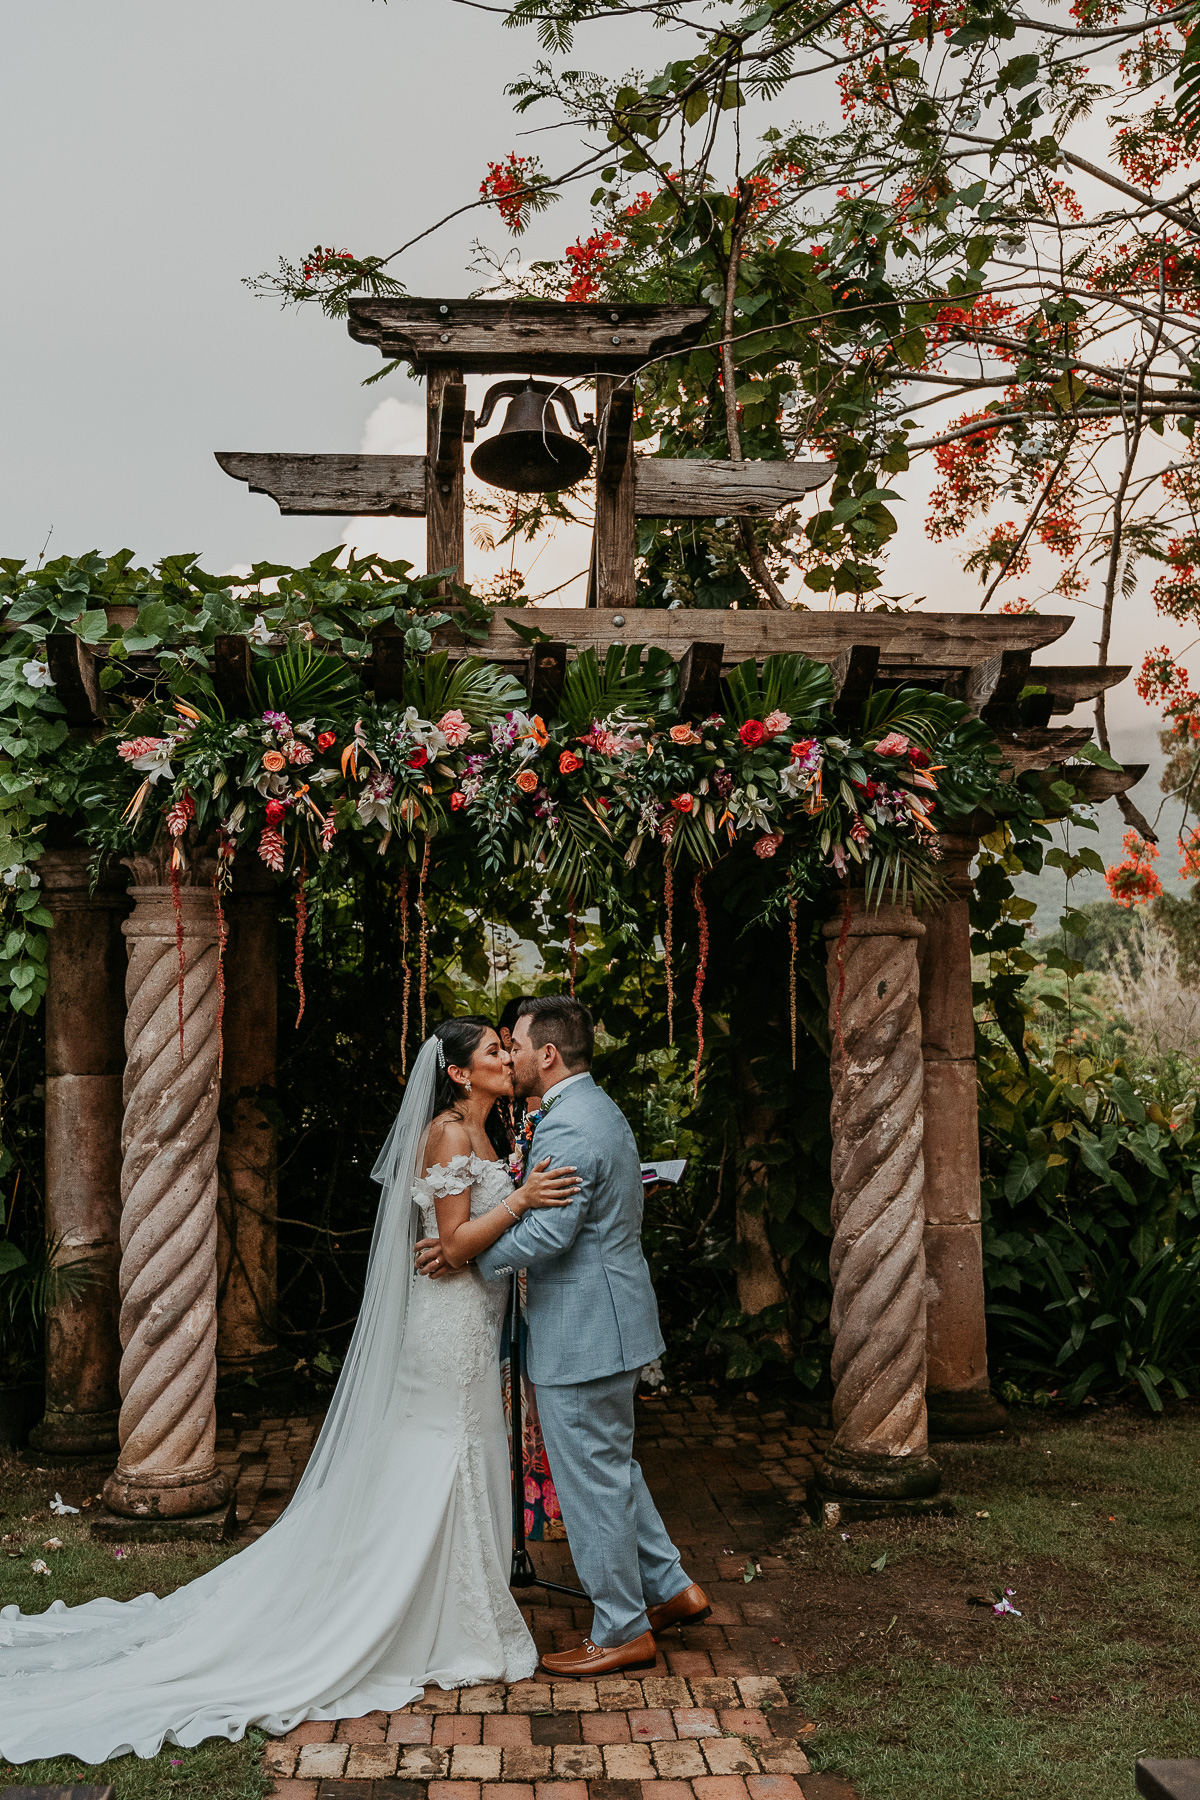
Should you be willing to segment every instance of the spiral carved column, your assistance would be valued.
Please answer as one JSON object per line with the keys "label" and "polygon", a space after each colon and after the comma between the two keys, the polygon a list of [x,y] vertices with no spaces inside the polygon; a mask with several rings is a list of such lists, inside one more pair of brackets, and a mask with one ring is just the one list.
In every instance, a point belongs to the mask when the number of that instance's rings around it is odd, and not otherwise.
{"label": "spiral carved column", "polygon": [[831,1310],[834,1440],[824,1460],[822,1487],[836,1494],[866,1500],[912,1500],[931,1495],[939,1484],[938,1468],[929,1456],[925,1405],[926,1335],[922,1129],[923,1070],[916,945],[924,930],[907,909],[887,905],[868,910],[859,894],[851,896],[850,913],[826,924],[832,1053],[833,1300]]}
{"label": "spiral carved column", "polygon": [[179,964],[173,896],[158,858],[132,857],[134,914],[122,926],[128,941],[125,1106],[122,1140],[120,1451],[117,1469],[106,1484],[103,1497],[114,1512],[144,1519],[171,1519],[209,1513],[229,1499],[229,1480],[215,1465],[217,1173],[219,1076],[217,923],[210,889],[211,865],[200,860],[184,873],[180,896],[185,963],[182,1056],[180,1040]]}

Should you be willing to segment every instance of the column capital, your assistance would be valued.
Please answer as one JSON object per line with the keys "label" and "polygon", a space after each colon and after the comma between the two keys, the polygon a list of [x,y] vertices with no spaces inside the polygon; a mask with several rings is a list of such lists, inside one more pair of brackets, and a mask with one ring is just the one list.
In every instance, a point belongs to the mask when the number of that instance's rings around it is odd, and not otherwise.
{"label": "column capital", "polygon": [[920,939],[925,935],[925,927],[909,907],[886,903],[870,907],[862,889],[852,889],[848,891],[849,916],[847,920],[844,895],[837,911],[822,928],[822,934],[826,939],[837,940],[844,934],[852,938],[879,936]]}

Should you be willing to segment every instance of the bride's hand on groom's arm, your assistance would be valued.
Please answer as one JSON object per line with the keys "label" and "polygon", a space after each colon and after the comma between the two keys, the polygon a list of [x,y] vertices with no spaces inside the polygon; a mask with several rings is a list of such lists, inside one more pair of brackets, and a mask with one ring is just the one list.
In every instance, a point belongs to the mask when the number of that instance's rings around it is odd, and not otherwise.
{"label": "bride's hand on groom's arm", "polygon": [[568,1205],[576,1197],[581,1185],[575,1167],[571,1165],[549,1168],[552,1158],[548,1156],[539,1161],[526,1175],[523,1185],[514,1192],[510,1203],[515,1211],[540,1210]]}

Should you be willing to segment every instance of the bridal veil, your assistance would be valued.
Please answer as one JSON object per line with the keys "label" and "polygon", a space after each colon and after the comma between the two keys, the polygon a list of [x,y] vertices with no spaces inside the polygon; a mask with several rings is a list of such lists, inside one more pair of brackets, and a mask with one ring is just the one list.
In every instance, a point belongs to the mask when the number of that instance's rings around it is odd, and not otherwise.
{"label": "bridal veil", "polygon": [[433,1112],[440,1044],[431,1037],[416,1058],[400,1111],[372,1173],[381,1188],[361,1310],[326,1419],[291,1503],[266,1534],[213,1570],[163,1598],[148,1593],[126,1603],[102,1598],[69,1608],[57,1600],[42,1614],[25,1616],[12,1604],[0,1610],[0,1752],[10,1763],[66,1753],[94,1763],[128,1751],[150,1758],[167,1742],[191,1746],[210,1736],[240,1739],[249,1724],[280,1734],[307,1718],[340,1718],[405,1705],[423,1691],[413,1678],[414,1609],[429,1606],[419,1557],[445,1560],[434,1525],[405,1515],[421,1472],[395,1453],[395,1418],[404,1415],[404,1389],[420,1383],[420,1346],[404,1346],[412,1293],[417,1212],[412,1200],[419,1155]]}

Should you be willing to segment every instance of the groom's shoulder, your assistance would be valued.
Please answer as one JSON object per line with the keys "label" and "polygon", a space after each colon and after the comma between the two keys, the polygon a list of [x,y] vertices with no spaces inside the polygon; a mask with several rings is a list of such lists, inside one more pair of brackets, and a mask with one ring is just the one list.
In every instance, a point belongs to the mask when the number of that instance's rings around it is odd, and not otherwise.
{"label": "groom's shoulder", "polygon": [[577,1098],[575,1116],[584,1128],[609,1137],[614,1130],[624,1130],[632,1135],[627,1119],[617,1102],[594,1079],[586,1083],[580,1083],[577,1089],[573,1090]]}

